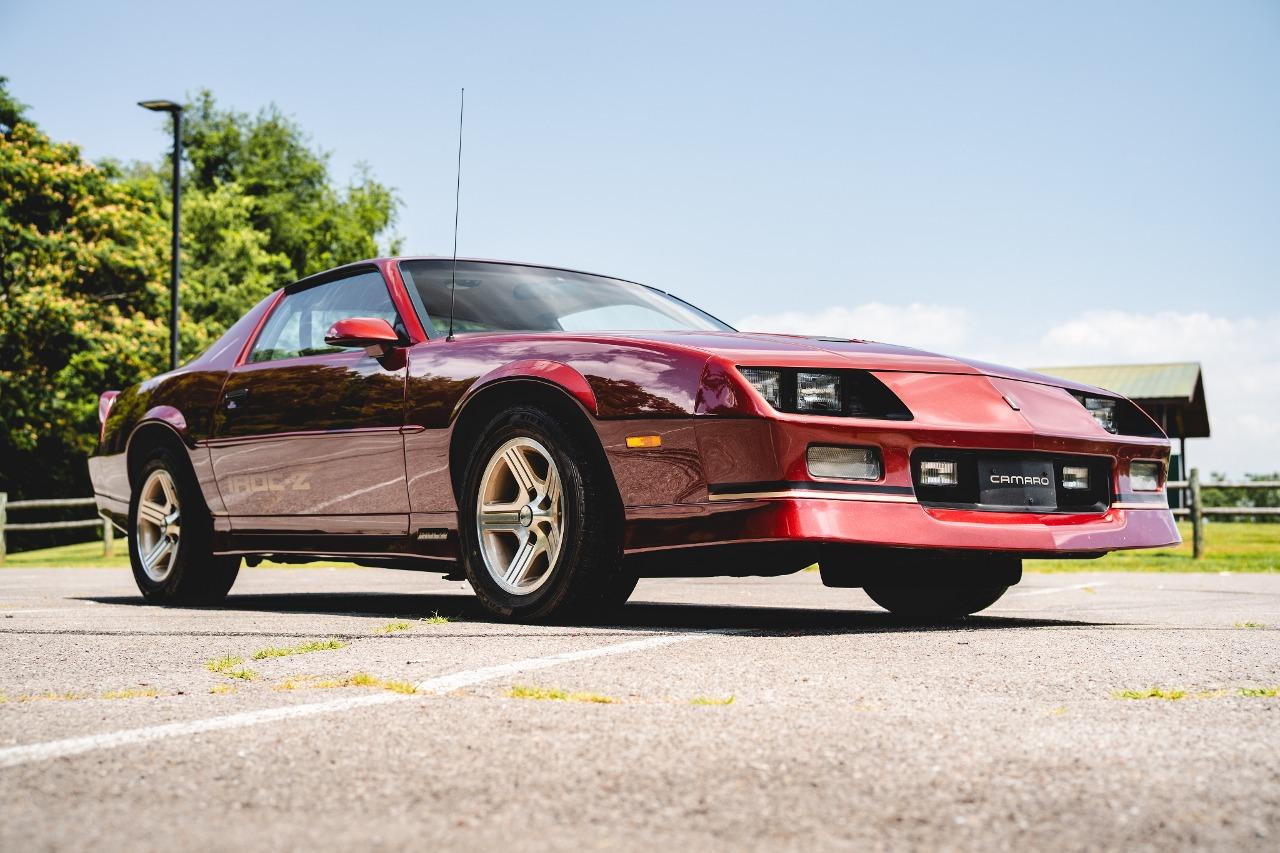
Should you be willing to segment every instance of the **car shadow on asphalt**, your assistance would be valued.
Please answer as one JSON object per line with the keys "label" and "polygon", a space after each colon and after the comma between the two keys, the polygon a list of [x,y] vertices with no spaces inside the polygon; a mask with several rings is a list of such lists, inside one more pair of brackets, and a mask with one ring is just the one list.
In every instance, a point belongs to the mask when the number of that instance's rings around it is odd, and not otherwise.
{"label": "car shadow on asphalt", "polygon": [[[632,601],[609,619],[557,623],[556,628],[581,627],[596,630],[620,629],[628,632],[719,631],[770,636],[791,636],[853,633],[1023,629],[1034,628],[1113,626],[1117,623],[1099,623],[1077,620],[981,615],[935,623],[908,622],[883,611],[713,603],[679,603]],[[489,615],[472,594],[398,593],[328,593],[298,592],[231,594],[222,605],[198,609],[209,611],[281,613],[410,619],[444,616],[451,621],[498,626],[509,626]],[[90,596],[79,599],[107,605],[150,606],[139,596]]]}

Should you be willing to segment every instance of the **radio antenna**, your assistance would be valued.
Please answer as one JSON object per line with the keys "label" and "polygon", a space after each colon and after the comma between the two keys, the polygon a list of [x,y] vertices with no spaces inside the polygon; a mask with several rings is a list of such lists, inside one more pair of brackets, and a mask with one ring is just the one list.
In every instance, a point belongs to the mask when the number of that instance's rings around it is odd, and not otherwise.
{"label": "radio antenna", "polygon": [[461,90],[461,97],[459,117],[458,147],[455,192],[455,218],[453,240],[449,323],[446,341],[452,341],[454,336],[454,312],[456,297],[457,246],[460,203],[460,188],[463,133],[463,122],[465,107],[465,86]]}

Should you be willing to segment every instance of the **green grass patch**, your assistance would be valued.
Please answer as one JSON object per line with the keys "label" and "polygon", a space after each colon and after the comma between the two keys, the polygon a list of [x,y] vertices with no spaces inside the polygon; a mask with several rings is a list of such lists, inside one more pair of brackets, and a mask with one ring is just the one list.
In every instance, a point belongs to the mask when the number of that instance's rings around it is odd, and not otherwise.
{"label": "green grass patch", "polygon": [[416,687],[413,683],[402,681],[383,679],[378,686],[383,689],[398,693],[407,694],[412,694],[416,693]]}
{"label": "green grass patch", "polygon": [[1273,698],[1280,697],[1280,687],[1272,686],[1273,687],[1251,688],[1238,688],[1237,693],[1239,696],[1257,698]]}
{"label": "green grass patch", "polygon": [[244,663],[243,658],[230,654],[208,660],[205,667],[211,672],[221,674],[234,667]]}
{"label": "green grass patch", "polygon": [[733,704],[736,698],[733,694],[727,697],[714,697],[698,696],[690,700],[690,705],[701,706],[727,706]]}
{"label": "green grass patch", "polygon": [[448,616],[442,615],[437,612],[433,612],[430,616],[421,618],[419,622],[428,625],[434,625],[447,624],[453,621],[453,618]]}
{"label": "green grass patch", "polygon": [[587,692],[569,692],[561,689],[522,685],[514,685],[503,694],[508,698],[532,700],[569,701],[599,704],[616,704],[619,700],[602,694]]}
{"label": "green grass patch", "polygon": [[102,698],[108,700],[143,698],[157,698],[160,694],[155,688],[129,688],[107,691],[102,694]]}
{"label": "green grass patch", "polygon": [[67,692],[46,691],[40,693],[11,696],[0,692],[0,704],[12,702],[23,703],[37,701],[72,701],[87,698],[83,695]]}
{"label": "green grass patch", "polygon": [[548,700],[563,701],[567,700],[569,695],[567,691],[551,688],[545,688],[522,685],[514,685],[504,693],[508,698],[538,700]]}
{"label": "green grass patch", "polygon": [[1024,570],[1030,572],[1206,572],[1263,573],[1280,572],[1280,524],[1207,521],[1205,529],[1205,555],[1200,561],[1192,557],[1192,535],[1190,522],[1180,521],[1178,527],[1184,542],[1178,547],[1147,550],[1117,551],[1095,560],[1024,560]]}
{"label": "green grass patch", "polygon": [[242,666],[244,662],[242,658],[231,654],[227,654],[210,660],[206,662],[206,667],[210,672],[241,680],[253,680],[257,678],[257,673]]}
{"label": "green grass patch", "polygon": [[235,685],[227,684],[216,684],[210,688],[209,693],[217,695],[235,693],[238,689]]}
{"label": "green grass patch", "polygon": [[1139,690],[1128,690],[1116,691],[1113,695],[1116,699],[1138,700],[1156,699],[1170,701],[1176,701],[1186,698],[1188,694],[1185,690],[1177,689],[1165,689],[1153,687]]}
{"label": "green grass patch", "polygon": [[407,630],[412,627],[411,622],[398,621],[388,623],[374,629],[374,633],[384,634],[388,634]]}
{"label": "green grass patch", "polygon": [[416,694],[416,688],[414,684],[408,682],[378,678],[368,673],[358,672],[345,678],[313,682],[312,686],[318,689],[332,689],[354,687],[368,687],[382,689],[404,694]]}
{"label": "green grass patch", "polygon": [[[1233,691],[1227,688],[1206,689],[1194,693],[1181,689],[1166,689],[1152,687],[1147,689],[1115,691],[1112,696],[1118,699],[1139,700],[1156,699],[1170,701],[1186,699],[1216,699],[1233,695]],[[1239,687],[1234,690],[1234,695],[1241,697],[1260,698],[1274,698],[1280,696],[1280,687],[1272,686],[1270,687]]]}
{"label": "green grass patch", "polygon": [[1234,623],[1234,627],[1240,629],[1260,629],[1265,627],[1265,625],[1261,623],[1247,621],[1245,622],[1238,622]]}
{"label": "green grass patch", "polygon": [[[127,539],[117,533],[112,557],[103,557],[101,540],[99,540],[7,554],[2,568],[130,568]],[[266,568],[356,568],[355,564],[327,561],[302,565],[263,561],[259,567]]]}
{"label": "green grass patch", "polygon": [[333,650],[342,648],[348,644],[335,639],[311,642],[289,647],[269,647],[255,652],[251,657],[255,660],[260,660],[290,656],[328,650]]}

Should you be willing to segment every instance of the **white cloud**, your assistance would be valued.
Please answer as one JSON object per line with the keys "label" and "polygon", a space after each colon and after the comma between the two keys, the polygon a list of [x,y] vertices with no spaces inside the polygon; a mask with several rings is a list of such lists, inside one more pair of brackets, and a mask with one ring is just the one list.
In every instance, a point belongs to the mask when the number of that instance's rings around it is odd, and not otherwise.
{"label": "white cloud", "polygon": [[972,312],[962,307],[914,303],[898,305],[876,302],[852,307],[833,307],[807,312],[790,311],[773,316],[755,315],[743,318],[738,327],[745,330],[837,335],[903,344],[1020,367],[1079,365],[1107,363],[1197,361],[1202,364],[1213,438],[1189,442],[1188,457],[1203,470],[1221,470],[1233,474],[1280,470],[1280,317],[1226,317],[1203,312],[1159,312],[1087,311],[1066,318],[1024,321],[1014,328],[1005,324],[1002,336],[978,335]]}
{"label": "white cloud", "polygon": [[812,312],[790,311],[775,315],[753,315],[743,318],[737,327],[745,331],[764,331],[782,333],[837,336],[937,349],[963,345],[970,339],[972,322],[970,312],[965,308],[917,303],[901,305],[872,302],[849,308],[838,306]]}

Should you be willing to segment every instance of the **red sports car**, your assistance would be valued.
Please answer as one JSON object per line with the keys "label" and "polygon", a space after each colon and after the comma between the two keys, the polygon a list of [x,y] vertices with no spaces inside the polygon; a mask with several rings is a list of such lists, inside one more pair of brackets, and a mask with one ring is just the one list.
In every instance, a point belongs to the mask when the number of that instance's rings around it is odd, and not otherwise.
{"label": "red sports car", "polygon": [[1039,375],[862,340],[741,333],[673,295],[625,280],[528,264],[398,257],[352,264],[298,281],[265,298],[204,353],[177,370],[100,398],[101,446],[89,465],[99,508],[127,531],[134,576],[147,601],[215,603],[229,592],[242,562],[341,559],[363,564],[439,571],[466,578],[491,613],[512,619],[593,618],[626,601],[640,576],[781,575],[818,563],[827,586],[860,587],[888,610],[915,618],[960,616],[982,610],[1020,579],[1023,557],[1095,557],[1113,550],[1171,545],[1180,540],[1163,492],[1169,440],[1137,406],[1112,393]]}

